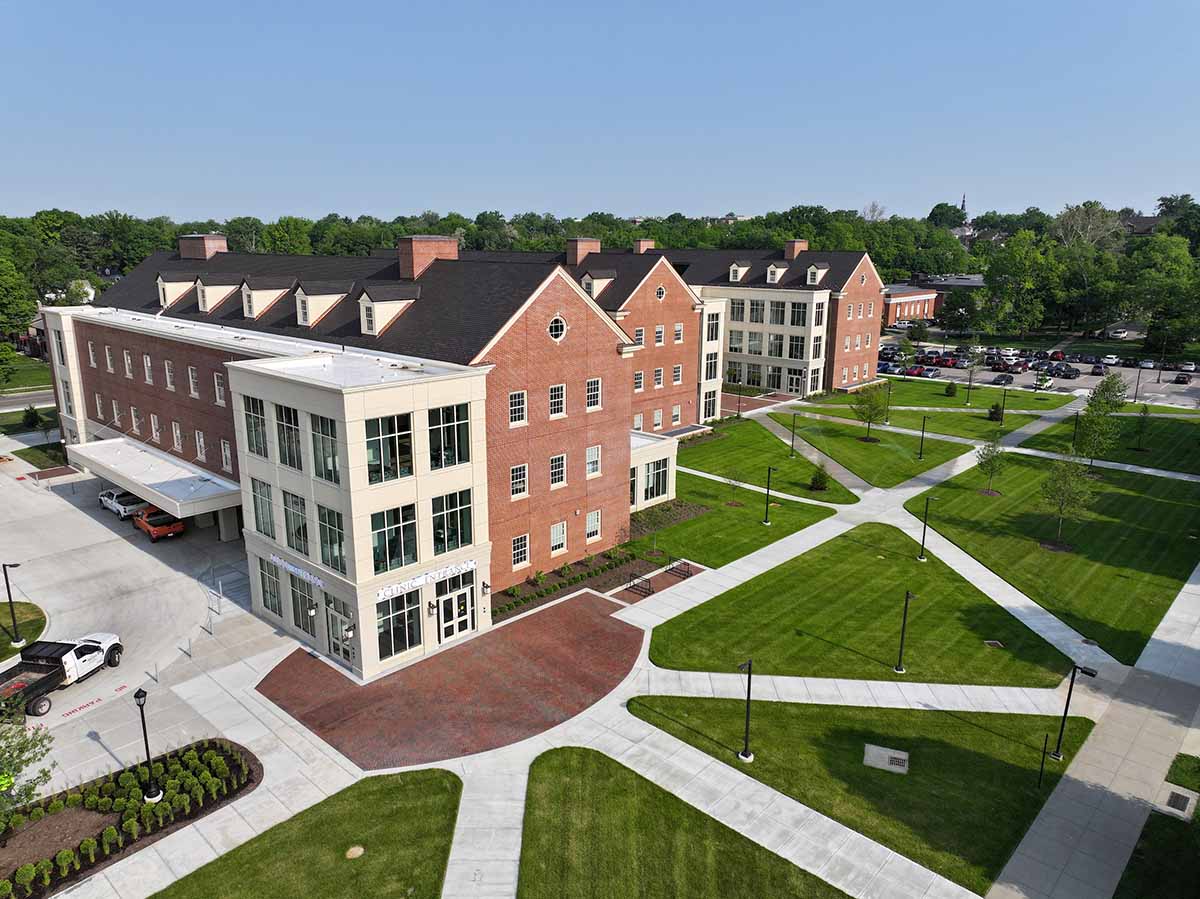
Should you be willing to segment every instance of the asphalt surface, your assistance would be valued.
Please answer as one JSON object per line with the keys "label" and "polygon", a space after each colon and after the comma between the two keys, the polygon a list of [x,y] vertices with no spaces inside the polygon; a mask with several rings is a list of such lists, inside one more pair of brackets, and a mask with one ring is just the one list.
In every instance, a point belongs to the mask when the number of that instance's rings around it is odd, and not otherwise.
{"label": "asphalt surface", "polygon": [[0,395],[0,412],[14,411],[26,408],[31,403],[37,407],[53,406],[55,402],[53,390],[45,389],[46,390],[29,391],[16,394],[6,394]]}

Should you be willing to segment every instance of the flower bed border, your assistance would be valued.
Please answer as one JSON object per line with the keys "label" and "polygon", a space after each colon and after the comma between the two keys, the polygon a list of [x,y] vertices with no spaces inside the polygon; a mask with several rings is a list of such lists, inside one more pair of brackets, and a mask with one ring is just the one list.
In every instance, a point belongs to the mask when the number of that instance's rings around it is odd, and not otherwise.
{"label": "flower bed border", "polygon": [[[198,755],[209,749],[224,749],[233,760],[239,757],[246,763],[247,775],[240,785],[231,774],[228,793],[206,801],[202,807],[195,807],[187,814],[177,814],[174,820],[151,832],[144,832],[132,840],[121,832],[120,819],[101,827],[94,838],[97,843],[94,862],[89,863],[78,846],[61,848],[73,850],[79,866],[62,878],[56,866],[49,886],[42,886],[40,874],[32,885],[32,892],[27,895],[15,879],[16,867],[0,880],[12,883],[12,899],[45,899],[94,875],[130,854],[148,846],[250,793],[262,783],[264,769],[258,757],[243,745],[221,737],[214,737],[196,741],[154,757],[151,764],[181,759],[188,751],[195,750]],[[85,795],[93,788],[98,789],[110,782],[115,784],[123,773],[132,773],[136,778],[139,770],[147,767],[139,764],[119,769],[79,785],[42,798],[21,809],[15,809],[14,813],[47,807],[57,799],[69,807],[68,798],[71,794]],[[108,826],[116,827],[124,842],[106,855],[102,855],[102,832]],[[28,863],[36,865],[40,859]]]}
{"label": "flower bed border", "polygon": [[[501,591],[497,599],[504,598],[504,602],[493,601],[493,621],[500,621],[518,613],[547,603],[577,590],[588,589],[589,580],[624,566],[638,562],[641,557],[618,546],[601,553],[605,561],[585,569],[576,571],[564,579],[555,569],[548,573],[537,572],[515,587],[521,592],[514,598],[507,590]],[[529,582],[539,573],[544,575],[545,586],[537,586]],[[579,566],[581,562],[567,563],[573,566]]]}

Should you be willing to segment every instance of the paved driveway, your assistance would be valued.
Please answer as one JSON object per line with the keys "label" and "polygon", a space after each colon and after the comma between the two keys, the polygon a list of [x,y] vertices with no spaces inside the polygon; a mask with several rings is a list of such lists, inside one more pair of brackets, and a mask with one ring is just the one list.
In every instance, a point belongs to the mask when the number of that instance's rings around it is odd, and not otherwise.
{"label": "paved driveway", "polygon": [[294,652],[257,685],[259,691],[363,769],[374,769],[434,762],[508,745],[541,732],[578,714],[615,688],[636,663],[644,632],[610,616],[621,607],[591,592],[542,610],[365,686],[359,686],[302,650]]}
{"label": "paved driveway", "polygon": [[245,557],[242,542],[218,543],[215,528],[195,530],[181,538],[151,545],[143,533],[100,507],[96,497],[103,484],[97,479],[83,476],[48,488],[0,474],[0,546],[4,561],[18,562],[22,566],[9,572],[15,598],[36,602],[48,613],[47,639],[74,637],[99,630],[120,634],[126,651],[120,668],[106,669],[83,682],[52,694],[53,710],[41,721],[53,728],[112,700],[178,658],[208,619],[209,594],[202,581],[223,576],[231,591],[245,584]]}

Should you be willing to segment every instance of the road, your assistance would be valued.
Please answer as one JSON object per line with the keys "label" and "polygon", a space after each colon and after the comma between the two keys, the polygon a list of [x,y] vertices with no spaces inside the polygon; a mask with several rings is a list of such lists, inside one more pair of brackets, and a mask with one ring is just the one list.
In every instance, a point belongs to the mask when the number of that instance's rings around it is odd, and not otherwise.
{"label": "road", "polygon": [[0,412],[13,411],[24,409],[31,403],[37,407],[53,406],[55,402],[53,390],[48,388],[43,390],[29,391],[16,394],[6,394],[0,395]]}

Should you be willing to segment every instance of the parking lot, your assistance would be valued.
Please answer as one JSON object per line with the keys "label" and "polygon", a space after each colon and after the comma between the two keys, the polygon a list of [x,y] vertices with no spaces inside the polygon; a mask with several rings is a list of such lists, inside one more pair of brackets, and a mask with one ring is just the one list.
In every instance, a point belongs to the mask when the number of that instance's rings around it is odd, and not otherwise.
{"label": "parking lot", "polygon": [[4,561],[21,564],[9,572],[15,599],[36,602],[48,615],[44,639],[65,639],[93,632],[113,632],[120,636],[126,652],[119,668],[105,669],[82,682],[51,694],[53,709],[39,721],[51,727],[76,718],[135,687],[186,652],[189,640],[209,619],[209,608],[218,604],[207,587],[220,581],[227,596],[243,598],[249,590],[242,542],[218,543],[216,529],[191,529],[182,536],[151,544],[146,534],[99,505],[97,495],[106,484],[87,475],[55,480],[50,488],[0,475],[0,526],[4,534]]}

